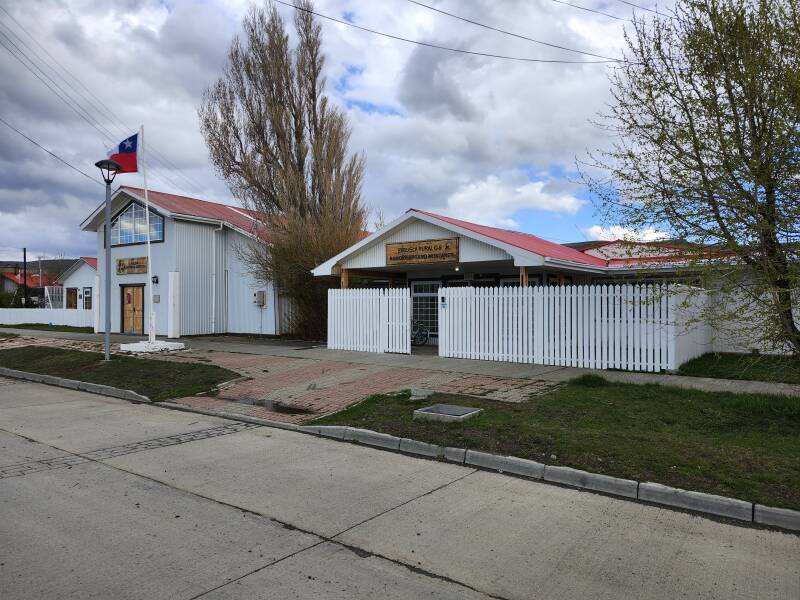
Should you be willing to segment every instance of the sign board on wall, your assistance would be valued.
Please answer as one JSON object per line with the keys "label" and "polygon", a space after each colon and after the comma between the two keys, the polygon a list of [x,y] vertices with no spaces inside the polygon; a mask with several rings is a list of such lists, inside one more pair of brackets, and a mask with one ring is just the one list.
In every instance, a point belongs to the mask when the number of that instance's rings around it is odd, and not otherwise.
{"label": "sign board on wall", "polygon": [[116,264],[116,271],[117,275],[143,274],[147,273],[147,256],[142,257],[136,257],[120,259],[117,259]]}
{"label": "sign board on wall", "polygon": [[421,264],[459,261],[459,238],[426,240],[409,242],[389,243],[385,244],[386,252],[386,265],[409,264]]}

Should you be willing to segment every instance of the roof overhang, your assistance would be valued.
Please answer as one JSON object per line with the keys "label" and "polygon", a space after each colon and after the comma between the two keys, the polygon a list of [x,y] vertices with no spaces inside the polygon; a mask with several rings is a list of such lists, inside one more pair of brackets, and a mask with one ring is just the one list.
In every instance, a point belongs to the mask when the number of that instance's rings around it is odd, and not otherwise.
{"label": "roof overhang", "polygon": [[59,283],[63,283],[63,280],[70,276],[84,265],[86,265],[96,271],[95,267],[90,264],[81,257],[81,258],[76,259],[74,263],[63,272],[56,277],[54,281]]}
{"label": "roof overhang", "polygon": [[[162,206],[158,203],[148,199],[148,204],[156,209],[160,215],[174,219],[214,225],[222,225],[252,239],[259,239],[256,235],[240,228],[225,220],[208,218],[172,212]],[[119,188],[112,193],[111,202],[112,215],[130,201],[137,201],[144,206],[145,198],[127,189]],[[80,225],[82,231],[97,231],[103,223],[105,203],[103,201]]]}
{"label": "roof overhang", "polygon": [[[111,209],[112,215],[126,203],[132,200],[138,201],[139,203],[144,204],[145,200],[132,192],[119,188],[112,193],[111,200]],[[80,225],[81,230],[86,231],[96,231],[103,224],[105,203],[103,201]],[[159,213],[167,217],[173,217],[173,213],[165,209],[156,203],[150,202],[149,204],[157,208]]]}
{"label": "roof overhang", "polygon": [[379,242],[393,230],[413,220],[423,221],[451,231],[464,237],[473,239],[503,250],[513,259],[515,266],[544,266],[546,258],[542,256],[469,230],[436,218],[429,215],[416,212],[406,212],[401,216],[375,232],[310,271],[316,276],[328,276],[338,274],[339,264],[345,259],[356,254],[371,245]]}

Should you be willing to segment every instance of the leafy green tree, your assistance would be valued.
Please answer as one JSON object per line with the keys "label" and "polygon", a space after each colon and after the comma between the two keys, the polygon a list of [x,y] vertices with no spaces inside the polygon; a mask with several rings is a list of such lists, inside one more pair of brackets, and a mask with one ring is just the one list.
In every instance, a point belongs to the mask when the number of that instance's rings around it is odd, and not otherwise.
{"label": "leafy green tree", "polygon": [[733,322],[753,343],[772,348],[787,348],[800,355],[798,296],[800,262],[800,16],[798,0],[680,0],[672,17],[636,19],[627,35],[626,61],[610,75],[614,102],[600,121],[616,138],[612,150],[595,154],[581,166],[585,179],[598,197],[606,220],[638,231],[654,226],[695,245],[686,254],[687,266],[715,289],[713,309],[719,323]]}

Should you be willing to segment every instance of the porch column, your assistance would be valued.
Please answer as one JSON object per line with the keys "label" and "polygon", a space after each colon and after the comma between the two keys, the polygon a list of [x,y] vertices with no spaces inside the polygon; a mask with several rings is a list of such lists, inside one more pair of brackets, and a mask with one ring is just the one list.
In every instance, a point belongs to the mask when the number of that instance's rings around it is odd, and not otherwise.
{"label": "porch column", "polygon": [[528,272],[527,271],[527,267],[523,266],[524,267],[520,267],[520,287],[527,287],[529,282]]}
{"label": "porch column", "polygon": [[347,289],[349,286],[349,273],[347,269],[343,268],[340,271],[340,289]]}

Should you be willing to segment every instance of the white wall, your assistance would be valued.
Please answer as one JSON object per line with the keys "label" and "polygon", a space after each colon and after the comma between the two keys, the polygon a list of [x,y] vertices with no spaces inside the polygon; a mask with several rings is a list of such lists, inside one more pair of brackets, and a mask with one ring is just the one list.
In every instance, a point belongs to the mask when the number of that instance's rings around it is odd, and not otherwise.
{"label": "white wall", "polygon": [[[176,269],[180,274],[180,329],[182,335],[203,335],[212,333],[212,272],[214,241],[213,236],[217,236],[217,246],[219,246],[220,233],[214,233],[216,227],[212,224],[179,221],[175,223]],[[217,247],[217,256],[220,251]]]}
{"label": "white wall", "polygon": [[66,290],[70,288],[77,288],[78,292],[78,308],[82,309],[84,306],[83,292],[84,288],[92,288],[93,292],[93,307],[97,300],[97,290],[94,289],[96,271],[88,264],[81,259],[81,264],[78,268],[62,281],[64,291],[64,300],[66,303]]}
{"label": "white wall", "polygon": [[[160,295],[160,302],[155,303],[156,329],[158,335],[167,335],[168,299],[168,273],[175,270],[175,223],[171,218],[165,218],[164,229],[164,242],[151,243],[152,274],[158,276],[160,282],[153,286],[153,295]],[[116,259],[122,258],[142,257],[148,255],[145,243],[125,246],[112,246],[111,277],[111,331],[117,334],[120,330],[120,319],[121,285],[144,284],[144,305],[145,315],[149,313],[149,292],[151,285],[146,273],[133,275],[116,275]],[[103,243],[103,229],[101,225],[97,232],[97,242],[98,272],[100,287],[95,299],[101,315],[99,316],[100,330],[103,331],[105,322],[103,293],[105,289],[105,251]],[[145,333],[148,326],[145,316]]]}
{"label": "white wall", "polygon": [[686,362],[701,355],[714,351],[714,331],[707,321],[706,316],[710,299],[706,292],[695,289],[691,292],[679,286],[669,297],[670,309],[673,315],[673,324],[670,337],[672,348],[673,359],[671,368],[676,369]]}
{"label": "white wall", "polygon": [[[264,285],[257,282],[239,256],[238,249],[244,244],[250,243],[249,239],[237,232],[228,231],[226,238],[226,266],[228,297],[227,310],[228,333],[251,333],[271,335],[276,333],[276,299],[274,287],[271,283]],[[267,294],[266,306],[260,307],[255,301],[255,295],[258,290],[265,290]]]}
{"label": "white wall", "polygon": [[[245,236],[226,227],[218,231],[219,225],[184,221],[165,218],[165,241],[151,244],[152,274],[158,276],[160,282],[153,286],[153,293],[161,297],[155,305],[157,335],[168,335],[169,272],[179,272],[180,289],[179,306],[180,335],[200,335],[218,332],[275,334],[275,297],[272,285],[261,285],[251,277],[235,251],[236,245],[249,242]],[[144,297],[146,316],[149,306],[149,282],[146,274],[116,276],[116,259],[146,256],[147,251],[144,243],[135,245],[112,247],[111,308],[112,332],[120,332],[120,284],[145,284]],[[100,311],[99,319],[101,332],[105,323],[102,299],[104,268],[103,227],[97,231],[98,272],[100,279],[100,288],[95,294],[95,302]],[[254,293],[259,290],[267,290],[267,304],[263,309],[256,304]],[[216,262],[216,298],[212,300],[214,286],[213,267]],[[212,320],[212,304],[216,317]]]}
{"label": "white wall", "polygon": [[458,235],[452,231],[429,223],[425,221],[414,219],[404,226],[389,232],[386,236],[341,262],[343,268],[369,268],[386,266],[385,244],[389,243],[448,238],[459,238],[459,245],[460,263],[503,260],[512,260],[511,256],[503,250],[471,238]]}
{"label": "white wall", "polygon": [[7,325],[15,325],[27,323],[32,323],[56,325],[65,325],[79,327],[94,327],[93,311],[80,309],[42,309],[2,308],[0,312],[0,324]]}

